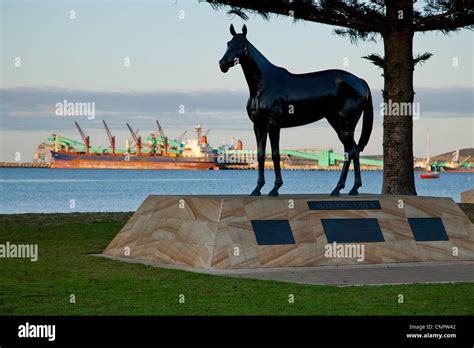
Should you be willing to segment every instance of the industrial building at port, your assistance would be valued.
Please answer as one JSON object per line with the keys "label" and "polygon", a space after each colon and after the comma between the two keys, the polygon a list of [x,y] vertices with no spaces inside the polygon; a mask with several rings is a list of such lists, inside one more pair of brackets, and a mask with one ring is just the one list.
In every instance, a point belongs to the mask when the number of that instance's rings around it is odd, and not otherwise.
{"label": "industrial building at port", "polygon": [[[213,149],[208,140],[209,129],[203,132],[201,126],[194,127],[196,134],[185,140],[186,131],[175,139],[168,138],[157,119],[156,124],[156,132],[149,134],[143,141],[136,131],[127,123],[126,125],[133,140],[125,139],[125,149],[118,149],[115,138],[105,121],[102,122],[109,141],[109,147],[93,147],[91,140],[77,123],[75,124],[82,141],[64,137],[59,134],[53,134],[40,144],[34,154],[34,163],[0,163],[0,167],[75,168],[150,169],[223,169],[244,170],[255,169],[257,165],[257,150],[244,149],[244,144],[239,139],[229,145],[224,145]],[[287,170],[339,170],[344,160],[344,154],[334,152],[331,148],[321,149],[307,149],[281,149],[281,167]],[[431,161],[426,158],[415,159],[415,168],[424,169],[428,165],[437,170],[473,171],[472,156],[461,156],[458,149],[457,153],[449,163],[446,159]],[[362,170],[383,170],[383,160],[381,156],[367,156],[360,159]],[[270,157],[270,153],[268,149],[266,167],[272,170],[273,166]],[[73,157],[74,162],[61,162],[66,156]],[[59,165],[60,161],[64,166]],[[460,151],[470,151],[466,149]]]}
{"label": "industrial building at port", "polygon": [[[244,149],[242,141],[237,139],[236,144],[223,145],[218,148],[211,147],[208,140],[209,130],[202,132],[202,126],[195,126],[196,135],[190,139],[184,140],[185,132],[176,139],[171,139],[166,136],[159,122],[156,120],[157,132],[148,134],[144,142],[128,123],[126,125],[134,141],[125,140],[125,149],[118,149],[113,135],[105,121],[103,121],[104,129],[108,136],[109,144],[108,148],[94,147],[90,139],[76,121],[76,127],[83,142],[65,137],[55,133],[39,146],[34,155],[35,163],[51,163],[51,168],[98,168],[145,169],[255,169],[256,163],[257,151]],[[282,159],[281,164],[284,169],[313,170],[338,170],[344,159],[344,155],[335,153],[330,149],[300,149],[298,150],[281,150]],[[382,169],[383,162],[375,159],[361,158],[361,167],[366,170],[375,170]],[[193,168],[187,164],[183,167],[177,168],[174,163],[200,161],[200,168]],[[214,162],[207,167],[201,163],[206,160]],[[166,160],[167,164],[157,167],[156,162],[162,162]],[[108,163],[104,165],[104,161],[114,161],[113,167]],[[272,168],[270,161],[266,164]],[[150,161],[156,164],[149,165]]]}

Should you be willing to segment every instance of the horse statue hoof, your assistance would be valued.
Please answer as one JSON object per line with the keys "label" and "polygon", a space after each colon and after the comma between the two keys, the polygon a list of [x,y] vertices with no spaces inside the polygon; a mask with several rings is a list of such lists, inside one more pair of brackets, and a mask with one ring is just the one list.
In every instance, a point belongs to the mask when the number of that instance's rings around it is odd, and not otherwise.
{"label": "horse statue hoof", "polygon": [[357,188],[353,188],[349,193],[349,195],[358,195],[359,193],[358,194],[358,190]]}
{"label": "horse statue hoof", "polygon": [[331,192],[330,196],[340,196],[340,194],[339,190],[335,189]]}
{"label": "horse statue hoof", "polygon": [[252,196],[260,196],[261,194],[260,190],[256,189],[249,195]]}
{"label": "horse statue hoof", "polygon": [[273,197],[277,197],[279,194],[278,190],[277,188],[273,188],[268,195],[269,196]]}

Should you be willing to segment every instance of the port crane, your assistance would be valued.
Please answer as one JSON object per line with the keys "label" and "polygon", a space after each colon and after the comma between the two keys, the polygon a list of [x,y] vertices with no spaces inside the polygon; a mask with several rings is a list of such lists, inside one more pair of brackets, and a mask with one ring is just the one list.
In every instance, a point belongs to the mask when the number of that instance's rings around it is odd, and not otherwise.
{"label": "port crane", "polygon": [[76,127],[82,138],[85,144],[85,150],[86,154],[89,154],[90,138],[90,137],[85,135],[85,134],[77,122],[74,122]]}
{"label": "port crane", "polygon": [[163,154],[166,154],[168,149],[168,138],[165,136],[161,126],[158,120],[156,120],[156,123],[160,137],[162,138],[163,144]]}
{"label": "port crane", "polygon": [[461,166],[468,160],[472,157],[471,156],[467,156],[464,160],[459,163],[458,165]]}
{"label": "port crane", "polygon": [[201,135],[202,129],[201,125],[197,125],[195,128],[195,129],[197,133],[197,142],[199,146],[201,143]]}
{"label": "port crane", "polygon": [[140,155],[141,149],[141,137],[136,134],[128,123],[126,123],[127,126],[132,136],[137,147],[136,154],[139,155]]}
{"label": "port crane", "polygon": [[112,135],[107,124],[106,123],[104,119],[103,122],[107,135],[109,139],[110,144],[112,153],[115,154],[115,136]]}
{"label": "port crane", "polygon": [[164,133],[160,124],[158,120],[156,120],[156,124],[158,129],[158,131],[160,135],[160,137],[164,138],[164,136],[165,138]]}
{"label": "port crane", "polygon": [[182,134],[177,137],[176,141],[180,143],[182,143],[186,134],[187,134],[187,131],[184,131]]}

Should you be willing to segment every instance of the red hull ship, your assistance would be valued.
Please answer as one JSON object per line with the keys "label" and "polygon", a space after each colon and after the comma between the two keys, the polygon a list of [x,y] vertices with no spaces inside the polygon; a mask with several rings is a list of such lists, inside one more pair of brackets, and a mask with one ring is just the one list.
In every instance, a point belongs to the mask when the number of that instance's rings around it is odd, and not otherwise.
{"label": "red hull ship", "polygon": [[[149,148],[148,152],[144,151],[141,138],[132,130],[131,126],[126,123],[135,143],[135,150],[132,152],[127,139],[125,151],[117,152],[115,146],[115,138],[111,133],[105,121],[103,121],[110,143],[110,149],[91,148],[89,138],[84,133],[76,121],[75,124],[85,143],[80,143],[73,140],[63,138],[57,135],[53,135],[53,140],[55,144],[55,149],[51,150],[52,158],[51,168],[92,169],[126,169],[149,170],[201,170],[218,169],[217,158],[208,145],[206,135],[201,136],[201,126],[196,127],[199,138],[185,142],[178,140],[169,140],[164,134],[160,124],[156,120],[159,134],[151,134],[147,139]],[[83,149],[76,152],[76,148]]]}
{"label": "red hull ship", "polygon": [[423,179],[435,179],[439,178],[439,175],[441,175],[437,172],[425,172],[427,173],[422,173],[418,176]]}
{"label": "red hull ship", "polygon": [[50,168],[92,169],[120,169],[163,170],[205,170],[212,169],[216,164],[215,159],[211,157],[204,157],[200,158],[156,155],[134,155],[110,154],[106,155],[98,154],[83,154],[71,152],[52,152],[54,162]]}

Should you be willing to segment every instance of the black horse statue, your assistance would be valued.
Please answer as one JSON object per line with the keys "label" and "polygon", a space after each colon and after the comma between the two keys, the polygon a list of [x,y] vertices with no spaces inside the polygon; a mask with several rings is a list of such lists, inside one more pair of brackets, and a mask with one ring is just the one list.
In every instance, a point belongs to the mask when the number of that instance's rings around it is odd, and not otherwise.
{"label": "black horse statue", "polygon": [[[232,24],[229,30],[233,37],[227,44],[227,50],[219,63],[221,71],[225,73],[234,65],[241,64],[251,94],[247,104],[247,113],[253,123],[257,143],[258,177],[257,186],[250,195],[258,196],[265,183],[264,168],[267,134],[270,138],[275,175],[275,184],[269,195],[278,197],[278,191],[283,183],[281,175],[279,145],[280,129],[304,125],[326,118],[337,134],[344,147],[345,158],[340,178],[331,195],[338,196],[344,187],[351,161],[354,163],[355,183],[349,194],[358,195],[358,188],[362,186],[360,170],[359,154],[368,143],[373,125],[373,109],[370,88],[365,81],[348,72],[340,70],[329,70],[303,74],[292,74],[285,69],[274,65],[265,58],[246,38],[247,29],[244,24],[241,34],[237,34]],[[362,131],[358,145],[354,140],[354,131],[363,111],[364,115]]]}

